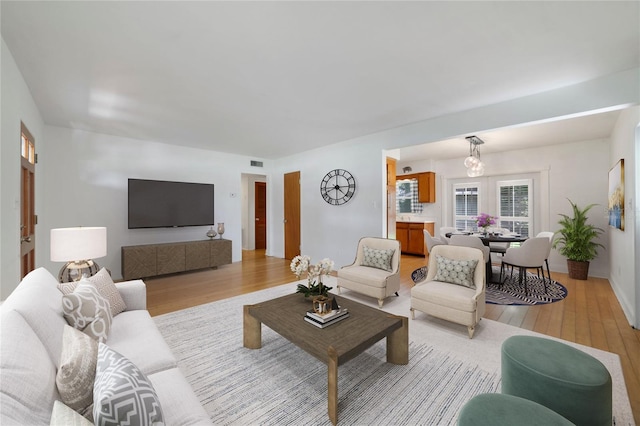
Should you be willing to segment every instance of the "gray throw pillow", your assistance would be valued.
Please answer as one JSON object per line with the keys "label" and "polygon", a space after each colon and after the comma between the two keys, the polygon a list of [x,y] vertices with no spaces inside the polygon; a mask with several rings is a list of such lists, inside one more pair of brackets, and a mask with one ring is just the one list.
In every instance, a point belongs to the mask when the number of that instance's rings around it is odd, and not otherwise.
{"label": "gray throw pillow", "polygon": [[436,254],[437,271],[434,280],[455,284],[475,289],[476,287],[473,278],[474,273],[478,260],[458,260],[450,259]]}
{"label": "gray throw pillow", "polygon": [[150,381],[131,361],[101,342],[98,349],[98,356],[94,389],[94,405],[93,412],[95,424],[107,426],[125,424],[146,426],[147,425],[164,425],[163,413],[156,393]]}
{"label": "gray throw pillow", "polygon": [[103,297],[92,283],[83,278],[73,292],[73,293],[63,296],[62,300],[64,317],[71,326],[82,331],[91,337],[102,342],[106,342],[112,321],[110,305],[107,299]]}
{"label": "gray throw pillow", "polygon": [[391,261],[393,257],[395,250],[393,249],[377,249],[371,248],[367,246],[363,246],[363,257],[362,266],[366,266],[375,268],[380,269],[391,272],[393,269],[391,265]]}
{"label": "gray throw pillow", "polygon": [[[86,279],[95,285],[102,296],[109,300],[111,313],[111,316],[114,317],[118,314],[126,310],[126,305],[111,277],[111,276],[106,268],[101,268],[96,274]],[[58,285],[59,290],[65,295],[70,294],[74,291],[78,284],[78,282],[59,283]]]}
{"label": "gray throw pillow", "polygon": [[60,363],[56,377],[56,384],[62,401],[69,407],[83,415],[91,414],[93,399],[93,391],[97,360],[98,348],[98,342],[75,328],[65,325],[63,333],[63,339]]}

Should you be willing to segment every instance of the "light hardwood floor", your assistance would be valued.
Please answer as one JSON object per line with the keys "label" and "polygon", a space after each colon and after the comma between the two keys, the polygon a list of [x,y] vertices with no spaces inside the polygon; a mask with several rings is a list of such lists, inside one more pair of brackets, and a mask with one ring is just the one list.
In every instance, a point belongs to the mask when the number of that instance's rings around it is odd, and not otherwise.
{"label": "light hardwood floor", "polygon": [[[552,272],[552,277],[568,288],[568,298],[559,302],[534,307],[488,305],[484,317],[489,319],[615,353],[619,355],[636,424],[640,424],[640,330],[633,329],[628,323],[608,281],[600,278],[590,278],[585,281],[569,279],[567,274]],[[223,266],[216,270],[206,270],[185,274],[146,279],[148,306],[151,315],[158,315],[275,286],[293,281],[295,278],[289,268],[289,260],[265,256],[262,251],[243,251],[243,261]],[[409,289],[413,284],[410,277],[411,272],[427,263],[424,257],[402,255],[401,264],[401,285]]]}

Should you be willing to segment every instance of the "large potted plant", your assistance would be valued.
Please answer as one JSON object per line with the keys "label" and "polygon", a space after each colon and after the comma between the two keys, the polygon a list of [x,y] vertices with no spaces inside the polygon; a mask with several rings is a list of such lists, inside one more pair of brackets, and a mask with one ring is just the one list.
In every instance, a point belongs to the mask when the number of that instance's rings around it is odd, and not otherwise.
{"label": "large potted plant", "polygon": [[597,255],[598,248],[604,248],[603,245],[594,241],[604,232],[604,230],[586,222],[588,219],[587,212],[597,204],[590,204],[583,208],[579,207],[569,199],[573,212],[572,216],[560,214],[561,218],[557,223],[562,227],[555,234],[555,239],[553,243],[553,247],[558,249],[559,253],[567,258],[567,264],[570,278],[585,280],[587,279],[590,260],[594,259]]}

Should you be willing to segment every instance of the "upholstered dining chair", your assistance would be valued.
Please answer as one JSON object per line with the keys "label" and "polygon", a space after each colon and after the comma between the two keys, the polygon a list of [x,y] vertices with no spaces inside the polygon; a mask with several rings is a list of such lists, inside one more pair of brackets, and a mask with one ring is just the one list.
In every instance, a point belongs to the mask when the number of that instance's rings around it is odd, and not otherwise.
{"label": "upholstered dining chair", "polygon": [[451,234],[457,232],[457,229],[454,227],[441,227],[440,230],[440,239],[446,244],[448,244],[449,240],[449,238],[445,235],[447,234]]}
{"label": "upholstered dining chair", "polygon": [[[510,246],[511,242],[489,242],[490,252],[499,254],[503,256],[506,252],[506,251]],[[508,228],[489,228],[489,232],[505,235],[511,232]]]}
{"label": "upholstered dining chair", "polygon": [[[550,231],[542,231],[537,234],[536,237],[545,237],[549,239],[549,244],[547,254],[545,259],[545,263],[549,280],[549,282],[551,282],[550,271],[548,261],[548,259],[550,255],[553,243],[554,235],[554,233]],[[542,272],[544,276],[544,268]]]}
{"label": "upholstered dining chair", "polygon": [[428,253],[431,253],[432,248],[437,245],[447,244],[441,240],[443,239],[432,237],[428,230],[423,230],[425,242],[425,244],[427,248]]}
{"label": "upholstered dining chair", "polygon": [[490,248],[483,243],[481,239],[476,236],[470,235],[452,235],[449,241],[450,245],[470,247],[476,248],[480,250],[483,254],[485,263],[490,262]]}
{"label": "upholstered dining chair", "polygon": [[[525,294],[528,294],[526,269],[532,269],[541,270],[548,255],[550,240],[546,237],[536,237],[525,240],[520,247],[510,247],[506,252],[502,260],[500,275],[500,281],[502,282],[503,273],[505,266],[517,267],[519,270],[519,284],[524,283]],[[545,291],[547,290],[547,283],[543,273],[542,275]]]}
{"label": "upholstered dining chair", "polygon": [[494,282],[492,267],[491,262],[491,258],[490,247],[485,245],[479,237],[471,235],[452,235],[449,241],[449,245],[469,247],[475,248],[480,250],[483,254],[485,269],[485,273],[486,281],[490,282]]}
{"label": "upholstered dining chair", "polygon": [[397,296],[400,286],[400,244],[398,240],[373,237],[364,237],[359,240],[355,259],[352,264],[341,268],[337,271],[337,289],[339,294],[343,288],[377,298],[379,309],[383,307],[384,299],[394,294]]}
{"label": "upholstered dining chair", "polygon": [[485,269],[482,265],[485,256],[479,249],[469,247],[446,245],[439,245],[434,247],[429,257],[427,277],[421,282],[417,283],[411,290],[411,318],[415,320],[415,309],[432,316],[463,325],[467,326],[469,338],[473,337],[475,328],[485,311]]}

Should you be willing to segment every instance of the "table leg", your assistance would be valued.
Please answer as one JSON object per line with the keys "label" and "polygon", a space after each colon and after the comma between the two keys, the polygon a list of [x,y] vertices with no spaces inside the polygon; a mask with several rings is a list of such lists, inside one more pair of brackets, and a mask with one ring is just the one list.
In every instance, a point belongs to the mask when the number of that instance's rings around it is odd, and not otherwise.
{"label": "table leg", "polygon": [[409,353],[408,346],[408,318],[403,316],[393,316],[402,320],[402,326],[387,336],[387,362],[395,364],[405,365],[408,364]]}
{"label": "table leg", "polygon": [[328,349],[328,359],[329,357],[328,366],[328,414],[331,421],[334,426],[337,424],[338,416],[337,417],[338,394],[338,359],[336,350],[331,345]]}
{"label": "table leg", "polygon": [[250,314],[249,310],[254,305],[243,305],[243,346],[247,348],[254,349],[261,349],[261,322]]}

